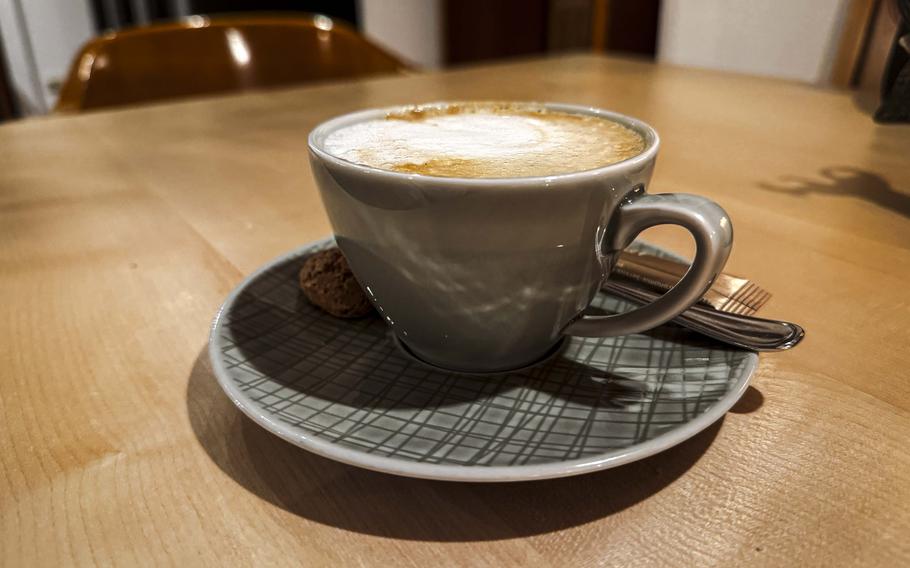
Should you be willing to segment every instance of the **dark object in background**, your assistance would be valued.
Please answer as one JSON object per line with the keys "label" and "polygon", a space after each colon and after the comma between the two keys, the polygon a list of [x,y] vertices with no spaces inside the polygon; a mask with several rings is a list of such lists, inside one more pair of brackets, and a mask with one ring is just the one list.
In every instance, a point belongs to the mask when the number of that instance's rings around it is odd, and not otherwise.
{"label": "dark object in background", "polygon": [[562,51],[593,51],[641,55],[653,59],[655,55],[659,22],[660,0],[641,0],[621,2],[602,0],[446,0],[444,12],[444,34],[445,60],[447,64],[460,64]]}
{"label": "dark object in background", "polygon": [[343,20],[356,27],[358,23],[356,0],[187,0],[185,3],[188,14],[177,13],[177,4],[171,0],[144,0],[138,3],[133,0],[91,0],[96,26],[98,32],[142,25],[158,21],[175,20],[184,15],[263,12],[318,13]]}
{"label": "dark object in background", "polygon": [[304,12],[321,14],[343,20],[355,27],[358,23],[356,0],[189,0],[190,12],[202,14],[236,13],[241,12],[249,13],[254,12]]}
{"label": "dark object in background", "polygon": [[457,64],[543,53],[547,45],[547,0],[446,0],[444,10],[444,35],[445,59],[447,64]]}
{"label": "dark object in background", "polygon": [[3,48],[2,42],[0,42],[0,122],[19,117],[19,111],[9,78],[8,70],[6,66],[6,57]]}
{"label": "dark object in background", "polygon": [[152,21],[159,21],[173,19],[178,16],[175,3],[168,0],[147,0],[139,5],[135,5],[129,0],[90,0],[96,31],[100,33],[107,31],[146,24]]}
{"label": "dark object in background", "polygon": [[889,57],[887,66],[882,77],[882,102],[874,116],[875,120],[882,123],[910,122],[910,0],[897,0],[897,4],[901,18]]}
{"label": "dark object in background", "polygon": [[547,50],[551,52],[580,51],[590,50],[593,44],[592,35],[593,28],[592,21],[596,20],[592,0],[548,0],[548,11]]}
{"label": "dark object in background", "polygon": [[[648,56],[651,60],[656,56],[656,52],[660,10],[660,0],[639,0],[632,2],[623,1],[605,2],[606,6],[594,12],[607,21],[594,21],[594,36],[597,41],[594,46],[595,50]],[[595,0],[595,6],[600,0]],[[597,29],[598,25],[604,29]]]}
{"label": "dark object in background", "polygon": [[661,0],[642,0],[618,2],[609,0],[549,0],[547,19],[549,23],[547,35],[548,52],[571,51],[589,51],[641,55],[651,59],[655,58]]}
{"label": "dark object in background", "polygon": [[201,95],[304,83],[312,81],[354,77],[403,71],[407,67],[396,58],[366,40],[347,25],[324,16],[306,17],[227,17],[210,19],[198,16],[188,21],[155,25],[118,32],[97,38],[86,45],[74,61],[56,107],[56,111],[77,111]]}

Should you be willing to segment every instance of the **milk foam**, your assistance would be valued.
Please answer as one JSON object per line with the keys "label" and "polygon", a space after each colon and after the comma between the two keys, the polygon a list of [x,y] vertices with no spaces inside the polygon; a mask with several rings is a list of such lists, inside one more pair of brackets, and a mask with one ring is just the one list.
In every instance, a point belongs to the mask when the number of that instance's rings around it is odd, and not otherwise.
{"label": "milk foam", "polygon": [[454,105],[441,109],[419,110],[355,124],[335,131],[326,138],[323,148],[333,155],[357,163],[383,169],[442,176],[481,177],[509,177],[542,176],[592,169],[634,156],[645,148],[642,136],[615,122],[597,117],[549,111],[534,107],[491,105]]}

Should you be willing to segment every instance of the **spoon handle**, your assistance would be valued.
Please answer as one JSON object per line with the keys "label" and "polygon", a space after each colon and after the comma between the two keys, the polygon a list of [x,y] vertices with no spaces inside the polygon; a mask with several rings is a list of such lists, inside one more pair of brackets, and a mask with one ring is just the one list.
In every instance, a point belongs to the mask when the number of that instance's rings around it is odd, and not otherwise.
{"label": "spoon handle", "polygon": [[[776,351],[790,349],[799,343],[806,334],[801,326],[790,322],[771,320],[723,312],[700,305],[694,305],[672,320],[672,322],[707,336],[732,345],[757,351]],[[607,292],[634,302],[644,304],[652,302],[659,294],[624,281],[610,280],[603,286]]]}

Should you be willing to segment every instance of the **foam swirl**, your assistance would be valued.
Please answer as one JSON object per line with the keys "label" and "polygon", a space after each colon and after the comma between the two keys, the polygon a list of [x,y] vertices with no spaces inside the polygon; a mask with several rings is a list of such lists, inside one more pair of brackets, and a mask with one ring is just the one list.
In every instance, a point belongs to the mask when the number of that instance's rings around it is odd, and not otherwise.
{"label": "foam swirl", "polygon": [[418,107],[380,119],[366,121],[345,127],[329,134],[324,143],[326,151],[345,160],[382,169],[448,177],[512,177],[545,176],[593,169],[635,156],[644,150],[644,141],[639,134],[614,121],[593,116],[552,111],[531,105],[492,104],[455,104],[444,107]]}

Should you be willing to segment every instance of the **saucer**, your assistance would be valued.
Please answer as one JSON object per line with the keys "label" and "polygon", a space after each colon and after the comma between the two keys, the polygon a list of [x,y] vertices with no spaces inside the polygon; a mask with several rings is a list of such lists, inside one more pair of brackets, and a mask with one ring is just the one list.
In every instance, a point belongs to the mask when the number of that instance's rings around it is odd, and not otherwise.
{"label": "saucer", "polygon": [[[756,353],[728,347],[671,324],[647,333],[608,338],[568,338],[555,356],[538,366],[506,374],[490,376],[461,375],[425,366],[399,350],[384,322],[377,317],[346,320],[336,318],[311,305],[299,290],[297,273],[308,254],[334,246],[331,238],[309,244],[266,264],[242,282],[227,298],[213,322],[208,350],[220,386],[241,411],[265,429],[302,448],[336,461],[398,475],[445,480],[495,482],[562,477],[610,468],[649,456],[687,440],[722,417],[743,394],[759,360]],[[600,292],[591,306],[610,312],[630,310],[633,305]],[[636,243],[632,247],[666,256],[673,256],[648,244]]]}

